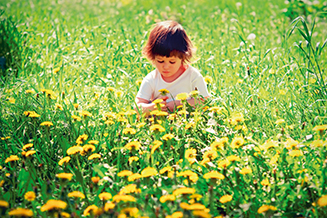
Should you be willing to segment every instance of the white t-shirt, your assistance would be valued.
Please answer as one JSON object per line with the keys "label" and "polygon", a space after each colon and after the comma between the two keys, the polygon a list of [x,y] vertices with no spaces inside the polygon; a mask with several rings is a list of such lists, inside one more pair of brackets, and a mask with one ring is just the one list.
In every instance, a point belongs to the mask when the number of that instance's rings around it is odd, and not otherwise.
{"label": "white t-shirt", "polygon": [[166,102],[172,101],[172,95],[175,100],[177,94],[182,93],[189,93],[197,89],[199,91],[199,95],[205,97],[209,96],[208,90],[207,92],[207,87],[203,78],[199,71],[191,66],[188,66],[184,73],[174,81],[169,83],[164,81],[161,76],[160,72],[156,69],[151,72],[144,78],[142,82],[139,90],[136,97],[152,101],[160,97],[160,93],[158,90],[162,89],[166,89],[170,92],[167,96],[169,97]]}

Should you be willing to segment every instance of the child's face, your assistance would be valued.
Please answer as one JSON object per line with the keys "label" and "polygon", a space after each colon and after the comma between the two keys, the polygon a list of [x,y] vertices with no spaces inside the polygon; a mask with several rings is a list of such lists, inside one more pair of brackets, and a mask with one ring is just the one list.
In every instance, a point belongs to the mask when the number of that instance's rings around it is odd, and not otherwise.
{"label": "child's face", "polygon": [[159,56],[157,55],[154,60],[154,64],[160,73],[163,79],[167,82],[171,82],[178,78],[184,71],[183,69],[184,69],[182,65],[182,59],[179,58],[174,56],[168,57],[163,56]]}

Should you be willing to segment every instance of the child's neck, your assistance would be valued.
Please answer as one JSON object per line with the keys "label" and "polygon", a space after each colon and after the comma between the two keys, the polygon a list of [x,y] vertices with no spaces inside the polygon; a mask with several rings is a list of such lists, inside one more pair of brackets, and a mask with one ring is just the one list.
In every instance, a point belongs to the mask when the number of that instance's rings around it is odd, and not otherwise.
{"label": "child's neck", "polygon": [[168,83],[174,82],[177,79],[185,72],[188,67],[188,65],[184,65],[182,64],[178,71],[173,76],[166,78],[168,77],[165,77],[161,76],[164,81]]}

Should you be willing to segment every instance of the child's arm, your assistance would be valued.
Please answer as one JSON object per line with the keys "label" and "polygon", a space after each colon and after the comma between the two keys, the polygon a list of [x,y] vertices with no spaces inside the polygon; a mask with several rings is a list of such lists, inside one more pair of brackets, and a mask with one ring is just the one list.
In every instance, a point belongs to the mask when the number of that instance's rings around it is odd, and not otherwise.
{"label": "child's arm", "polygon": [[[138,112],[140,111],[148,116],[150,113],[152,111],[156,109],[154,103],[148,100],[142,98],[136,97],[136,104],[138,108],[135,110]],[[163,111],[167,111],[166,104],[167,96],[163,96],[165,97],[161,97],[159,98],[165,100],[161,103],[165,105],[161,108]]]}
{"label": "child's arm", "polygon": [[[189,104],[193,107],[195,107],[197,105],[202,105],[207,98],[208,100],[208,97],[204,97],[204,99],[202,98],[197,98],[196,100],[193,98],[187,100],[188,104]],[[166,107],[171,111],[174,111],[174,108],[175,110],[177,106],[182,105],[182,102],[180,100],[177,100],[173,101],[166,103]]]}

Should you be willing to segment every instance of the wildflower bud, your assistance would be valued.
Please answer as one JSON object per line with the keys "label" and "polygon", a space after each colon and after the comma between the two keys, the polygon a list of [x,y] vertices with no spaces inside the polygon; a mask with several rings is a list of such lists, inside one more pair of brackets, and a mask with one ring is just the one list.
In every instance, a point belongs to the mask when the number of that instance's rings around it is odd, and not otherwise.
{"label": "wildflower bud", "polygon": [[248,65],[247,70],[248,76],[250,76],[250,69]]}
{"label": "wildflower bud", "polygon": [[156,212],[155,210],[156,217],[159,217],[160,213],[161,215],[160,210],[160,206],[156,207]]}
{"label": "wildflower bud", "polygon": [[40,98],[39,97],[39,93],[36,94],[36,99]]}
{"label": "wildflower bud", "polygon": [[276,174],[276,170],[277,171],[275,167],[272,172],[274,173],[272,174]]}
{"label": "wildflower bud", "polygon": [[254,99],[250,98],[250,105],[253,106],[253,100]]}
{"label": "wildflower bud", "polygon": [[284,136],[285,132],[284,128],[283,127],[281,130],[281,134],[283,134]]}
{"label": "wildflower bud", "polygon": [[65,92],[63,90],[62,95],[62,99],[66,98],[65,97]]}
{"label": "wildflower bud", "polygon": [[302,131],[306,125],[306,122],[303,122],[302,125]]}

